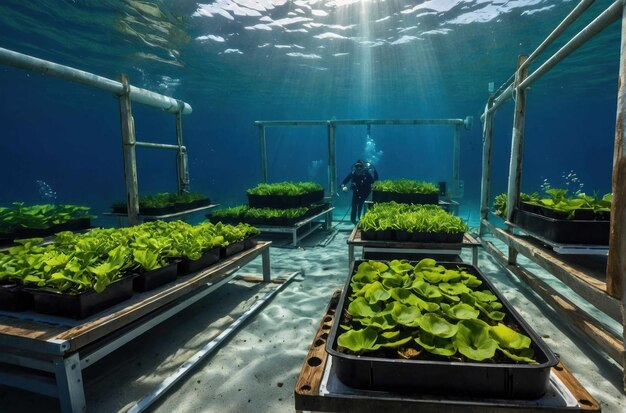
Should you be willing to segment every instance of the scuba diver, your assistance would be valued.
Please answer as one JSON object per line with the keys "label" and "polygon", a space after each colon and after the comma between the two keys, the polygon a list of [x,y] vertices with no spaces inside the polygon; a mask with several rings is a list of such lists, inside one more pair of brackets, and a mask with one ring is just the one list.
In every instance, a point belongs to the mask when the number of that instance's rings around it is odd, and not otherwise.
{"label": "scuba diver", "polygon": [[379,179],[377,170],[375,168],[370,162],[366,162],[362,160],[357,160],[353,166],[351,171],[341,184],[341,188],[343,192],[347,192],[349,188],[345,185],[350,181],[352,181],[350,187],[353,192],[351,211],[351,222],[356,225],[361,215],[366,198],[369,196],[373,182]]}

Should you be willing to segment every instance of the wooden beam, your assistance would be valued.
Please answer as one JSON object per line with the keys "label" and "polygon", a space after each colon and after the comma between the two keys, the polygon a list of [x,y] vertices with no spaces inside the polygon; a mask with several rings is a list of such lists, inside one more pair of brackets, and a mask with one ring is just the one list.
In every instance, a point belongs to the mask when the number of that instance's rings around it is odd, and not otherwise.
{"label": "wooden beam", "polygon": [[526,90],[518,87],[526,78],[528,70],[524,63],[528,57],[519,55],[514,87],[515,107],[513,123],[510,161],[509,170],[507,212],[507,220],[512,221],[513,208],[517,205],[520,192],[522,167],[522,161],[524,137],[526,104]]}
{"label": "wooden beam", "polygon": [[[490,113],[489,110],[493,105],[493,95],[491,95],[488,100],[485,110],[485,116],[483,126],[483,136],[482,140],[483,144],[482,161],[481,195],[480,213],[481,219],[487,219],[489,210],[490,185],[491,179],[492,144],[493,142],[493,127],[494,113]],[[483,226],[481,225],[479,234],[482,235]]]}
{"label": "wooden beam", "polygon": [[530,287],[552,307],[561,316],[582,332],[594,342],[605,352],[612,358],[621,365],[624,355],[624,343],[613,333],[604,328],[599,322],[590,316],[572,302],[550,286],[545,282],[533,274],[517,264],[513,265],[508,264],[507,259],[503,253],[499,250],[489,241],[483,241],[484,248],[504,267],[523,281]]}
{"label": "wooden beam", "polygon": [[496,227],[485,219],[482,223],[494,236],[510,247],[512,246],[523,255],[543,268],[567,285],[574,291],[586,300],[606,314],[620,323],[622,322],[621,303],[617,300],[606,293],[606,284],[573,267],[563,260],[562,256],[553,252],[550,250],[541,248],[525,239],[514,235],[502,229]]}

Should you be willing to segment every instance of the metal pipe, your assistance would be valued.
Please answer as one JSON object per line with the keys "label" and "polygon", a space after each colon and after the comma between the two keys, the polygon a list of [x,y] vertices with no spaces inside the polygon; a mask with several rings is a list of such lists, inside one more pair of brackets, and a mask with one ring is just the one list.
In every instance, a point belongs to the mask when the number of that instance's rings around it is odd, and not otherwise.
{"label": "metal pipe", "polygon": [[523,82],[517,86],[521,89],[526,89],[530,86],[557,64],[593,37],[619,18],[621,14],[623,6],[623,0],[617,0],[595,19],[583,29],[566,44],[526,78]]}
{"label": "metal pipe", "polygon": [[465,120],[463,119],[393,119],[389,120],[383,119],[343,119],[339,120],[325,120],[321,121],[317,120],[307,121],[255,121],[255,125],[259,126],[272,127],[297,126],[323,126],[330,123],[336,126],[341,125],[415,125],[426,124],[430,125],[435,124],[464,124]]}
{"label": "metal pipe", "polygon": [[267,151],[266,144],[265,125],[261,124],[258,124],[259,130],[259,143],[260,147],[261,165],[261,175],[262,182],[267,182]]}
{"label": "metal pipe", "polygon": [[492,114],[501,106],[513,96],[513,85],[509,85],[502,93],[493,100],[493,105],[489,108],[487,112],[483,113],[481,116],[481,121],[485,121],[485,114]]}
{"label": "metal pipe", "polygon": [[529,56],[522,68],[527,68],[533,60],[550,45],[569,27],[596,1],[594,0],[582,0],[550,34]]}
{"label": "metal pipe", "polygon": [[284,283],[280,284],[261,298],[255,301],[253,305],[215,338],[208,343],[188,360],[180,366],[176,372],[171,375],[152,392],[127,411],[130,413],[139,413],[144,411],[162,396],[191,370],[214,351],[218,348],[221,343],[237,330],[237,328],[258,311],[265,303],[286,286],[294,277],[302,273],[298,272],[291,273]]}
{"label": "metal pipe", "polygon": [[136,146],[145,148],[154,149],[164,149],[180,151],[178,150],[180,149],[178,145],[166,144],[161,144],[148,142],[144,142],[136,141],[135,144]]}
{"label": "metal pipe", "polygon": [[[94,74],[27,55],[6,49],[0,47],[0,63],[60,78],[66,80],[91,86],[120,96],[127,92],[124,86],[121,82],[102,77]],[[129,91],[130,99],[136,102],[159,108],[172,113],[182,112],[184,114],[190,114],[192,110],[191,106],[185,102],[152,92],[145,89],[130,86]]]}
{"label": "metal pipe", "polygon": [[134,119],[133,120],[131,101],[129,94],[129,90],[128,79],[126,75],[121,75],[120,78],[126,92],[119,96],[123,154],[128,218],[129,225],[132,226],[139,224],[138,180],[137,176],[136,159],[136,146]]}

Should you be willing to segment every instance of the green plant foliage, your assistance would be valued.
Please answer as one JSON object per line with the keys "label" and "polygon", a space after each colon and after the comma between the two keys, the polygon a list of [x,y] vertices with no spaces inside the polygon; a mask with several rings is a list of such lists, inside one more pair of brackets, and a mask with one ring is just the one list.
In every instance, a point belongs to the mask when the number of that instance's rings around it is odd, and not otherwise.
{"label": "green plant foliage", "polygon": [[[184,193],[182,194],[166,192],[147,195],[140,195],[138,201],[140,210],[143,208],[165,208],[173,206],[177,204],[188,204],[195,201],[208,200],[206,196],[200,193]],[[126,207],[126,202],[120,201],[112,203],[112,207]]]}
{"label": "green plant foliage", "polygon": [[[602,213],[606,214],[610,212],[612,200],[612,193],[606,194],[600,198],[595,193],[593,197],[583,193],[577,193],[574,197],[567,196],[568,189],[550,188],[545,190],[543,198],[536,192],[530,195],[523,193],[520,194],[520,202],[538,207],[547,209],[559,214],[562,219],[574,219],[576,211],[581,210],[587,210],[596,214]],[[502,217],[506,216],[506,212],[507,194],[502,193],[495,198],[494,205],[495,213]]]}
{"label": "green plant foliage", "polygon": [[[406,260],[394,260],[388,264],[376,261],[361,262],[350,281],[351,293],[348,297],[347,316],[342,322],[343,332],[338,338],[339,348],[359,354],[374,352],[383,347],[394,347],[400,355],[413,350],[412,358],[420,358],[417,354],[423,349],[435,356],[462,358],[476,361],[493,360],[499,348],[499,358],[506,358],[516,363],[535,363],[530,339],[502,322],[506,314],[500,311],[503,307],[493,292],[488,290],[473,290],[483,283],[473,274],[464,269],[445,268],[432,259],[426,257],[414,266]],[[410,342],[419,344],[419,349],[405,346]]]}
{"label": "green plant foliage", "polygon": [[377,181],[373,183],[372,188],[374,191],[389,192],[413,194],[431,194],[439,192],[439,187],[433,183],[416,181],[407,179],[400,179],[396,180],[389,180]]}
{"label": "green plant foliage", "polygon": [[497,347],[497,342],[490,337],[490,326],[486,322],[476,319],[471,320],[463,320],[458,323],[458,332],[456,336],[456,344],[460,353],[472,360],[481,361],[492,358],[495,354]]}
{"label": "green plant foliage", "polygon": [[48,204],[27,206],[22,202],[14,202],[11,207],[4,207],[0,208],[0,234],[12,234],[21,229],[47,229],[57,225],[64,224],[68,222],[83,219],[91,219],[96,217],[89,214],[90,207],[71,205],[58,205]]}
{"label": "green plant foliage", "polygon": [[360,225],[361,230],[366,231],[370,231],[399,230],[409,232],[418,232],[435,233],[439,232],[450,233],[462,233],[468,231],[468,226],[460,218],[450,214],[438,206],[434,205],[413,205],[390,202],[388,203],[377,203],[361,218]]}
{"label": "green plant foliage", "polygon": [[154,221],[133,227],[114,229],[95,229],[83,234],[64,232],[59,233],[51,244],[41,245],[41,239],[18,240],[17,245],[0,254],[0,280],[22,283],[27,286],[45,288],[67,293],[78,293],[92,289],[100,293],[111,283],[132,272],[154,270],[167,264],[170,259],[184,257],[197,260],[206,251],[212,248],[225,246],[259,233],[258,229],[245,224],[233,225],[213,224],[206,222],[195,226],[179,221],[170,222]]}
{"label": "green plant foliage", "polygon": [[292,196],[296,196],[319,191],[323,191],[323,187],[317,183],[311,182],[286,182],[272,183],[260,183],[255,187],[247,190],[247,193],[251,195],[271,195]]}
{"label": "green plant foliage", "polygon": [[419,323],[421,329],[426,332],[441,338],[450,338],[454,336],[457,332],[458,327],[454,324],[449,323],[442,317],[433,313],[429,313],[422,316]]}

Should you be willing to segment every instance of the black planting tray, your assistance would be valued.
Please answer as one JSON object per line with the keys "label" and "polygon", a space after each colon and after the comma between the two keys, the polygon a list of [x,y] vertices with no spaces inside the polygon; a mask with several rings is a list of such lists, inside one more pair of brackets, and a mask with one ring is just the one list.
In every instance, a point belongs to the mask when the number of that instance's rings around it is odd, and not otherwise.
{"label": "black planting tray", "polygon": [[217,262],[220,258],[220,247],[215,247],[204,252],[202,256],[197,260],[191,260],[187,258],[183,258],[178,264],[178,275],[187,275],[201,270],[208,267]]}
{"label": "black planting tray", "polygon": [[425,394],[466,395],[470,396],[514,399],[533,399],[541,397],[548,390],[550,369],[559,362],[555,355],[492,284],[475,266],[463,263],[437,262],[447,268],[461,268],[473,274],[483,281],[480,290],[489,289],[503,305],[501,311],[506,314],[504,323],[508,325],[517,325],[520,332],[531,338],[535,357],[539,364],[504,364],[480,362],[463,362],[428,360],[411,360],[384,358],[365,355],[355,355],[338,352],[336,339],[343,331],[338,326],[343,323],[349,302],[348,297],[351,293],[350,281],[355,269],[364,261],[356,260],[351,267],[351,271],[339,301],[337,314],[341,316],[333,324],[326,347],[327,352],[333,356],[338,378],[345,384],[351,387],[372,390],[392,390],[398,392],[419,392]]}
{"label": "black planting tray", "polygon": [[40,289],[32,288],[27,289],[34,296],[34,307],[36,312],[78,319],[82,319],[99,312],[118,303],[130,298],[133,294],[133,282],[134,274],[123,278],[111,284],[103,291],[99,293],[92,290],[77,294],[68,294]]}
{"label": "black planting tray", "polygon": [[140,273],[135,277],[133,285],[134,290],[138,292],[145,292],[159,287],[170,282],[175,281],[178,275],[178,266],[179,262],[176,261],[157,269],[141,273]]}
{"label": "black planting tray", "polygon": [[514,213],[513,222],[521,228],[531,233],[550,241],[561,244],[594,245],[608,245],[609,241],[610,227],[610,221],[586,220],[578,220],[556,219],[520,209],[516,209]]}

